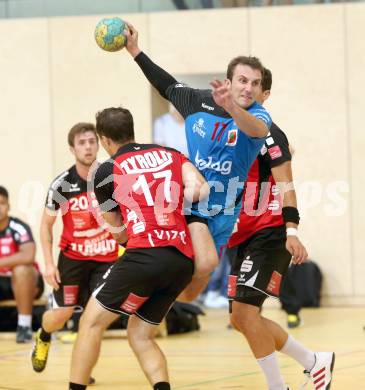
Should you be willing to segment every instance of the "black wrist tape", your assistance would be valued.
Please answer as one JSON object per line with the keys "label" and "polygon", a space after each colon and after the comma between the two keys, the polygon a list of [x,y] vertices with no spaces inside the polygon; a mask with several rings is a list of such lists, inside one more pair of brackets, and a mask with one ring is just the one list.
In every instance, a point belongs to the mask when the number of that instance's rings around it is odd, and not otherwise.
{"label": "black wrist tape", "polygon": [[290,222],[294,223],[298,225],[300,220],[300,218],[298,210],[296,207],[287,206],[282,208],[282,213],[283,219],[285,223]]}

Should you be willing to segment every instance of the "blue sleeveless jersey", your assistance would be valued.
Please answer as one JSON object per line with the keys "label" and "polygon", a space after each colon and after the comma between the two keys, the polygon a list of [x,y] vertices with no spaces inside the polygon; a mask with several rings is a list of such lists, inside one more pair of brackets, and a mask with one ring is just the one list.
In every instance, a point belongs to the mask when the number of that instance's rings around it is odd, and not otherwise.
{"label": "blue sleeveless jersey", "polygon": [[[210,185],[211,189],[209,199],[189,206],[191,213],[209,218],[220,213],[227,215],[233,215],[235,206],[240,204],[239,200],[248,172],[264,143],[266,138],[252,138],[239,129],[230,115],[221,107],[215,103],[210,90],[199,90],[190,88],[182,84],[177,83],[167,89],[166,96],[183,116],[185,120],[186,134],[190,159],[203,175]],[[261,120],[270,128],[272,122],[269,114],[261,105],[255,102],[246,110],[252,115]]]}

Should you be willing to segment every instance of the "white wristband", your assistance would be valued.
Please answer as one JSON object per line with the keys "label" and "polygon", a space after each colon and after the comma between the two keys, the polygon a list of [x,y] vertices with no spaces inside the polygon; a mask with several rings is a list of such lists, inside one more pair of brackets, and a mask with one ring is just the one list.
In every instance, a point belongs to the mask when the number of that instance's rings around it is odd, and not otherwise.
{"label": "white wristband", "polygon": [[298,230],[296,228],[288,227],[290,228],[286,228],[286,232],[287,236],[298,236]]}

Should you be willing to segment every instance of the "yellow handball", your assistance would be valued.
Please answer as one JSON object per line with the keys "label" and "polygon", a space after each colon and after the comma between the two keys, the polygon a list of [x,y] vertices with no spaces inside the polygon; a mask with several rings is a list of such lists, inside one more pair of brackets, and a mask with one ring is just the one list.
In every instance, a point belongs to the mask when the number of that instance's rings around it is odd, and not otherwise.
{"label": "yellow handball", "polygon": [[111,52],[113,52],[123,49],[127,41],[124,31],[126,25],[124,21],[116,16],[112,18],[105,18],[99,21],[95,29],[95,39],[99,47],[104,50]]}

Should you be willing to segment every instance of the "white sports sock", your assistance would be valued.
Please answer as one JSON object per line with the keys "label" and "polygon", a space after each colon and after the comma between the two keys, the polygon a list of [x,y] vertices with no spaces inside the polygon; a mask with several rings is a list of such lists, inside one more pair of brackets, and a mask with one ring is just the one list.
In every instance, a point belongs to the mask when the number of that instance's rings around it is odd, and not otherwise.
{"label": "white sports sock", "polygon": [[277,358],[276,352],[269,355],[262,358],[257,359],[258,362],[265,375],[269,390],[286,390],[287,388],[281,375]]}
{"label": "white sports sock", "polygon": [[306,370],[310,371],[315,364],[315,353],[305,347],[297,341],[290,335],[287,340],[283,347],[280,351],[281,352],[291,357],[301,364]]}
{"label": "white sports sock", "polygon": [[18,325],[24,327],[31,327],[32,321],[32,315],[26,315],[18,314]]}

